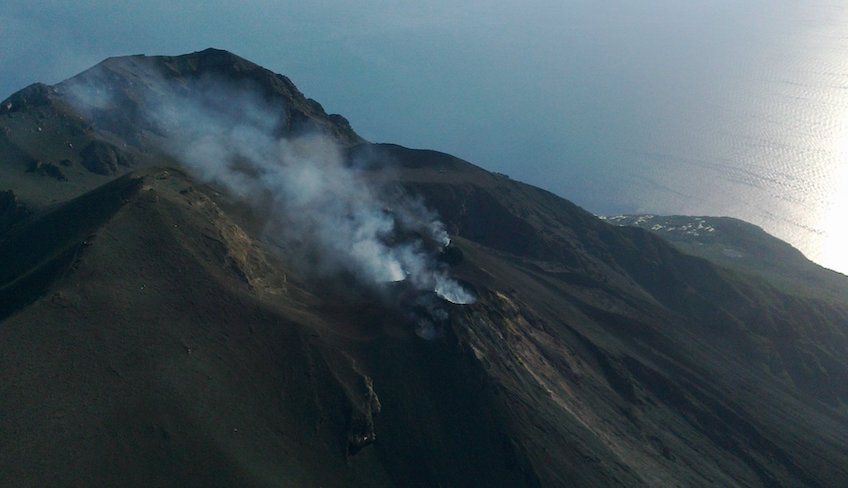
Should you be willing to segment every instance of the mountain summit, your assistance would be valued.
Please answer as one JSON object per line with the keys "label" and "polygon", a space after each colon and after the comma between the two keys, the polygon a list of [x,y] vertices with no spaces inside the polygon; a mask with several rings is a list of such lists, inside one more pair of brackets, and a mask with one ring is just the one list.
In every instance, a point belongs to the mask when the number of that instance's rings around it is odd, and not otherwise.
{"label": "mountain summit", "polygon": [[225,51],[210,49],[181,56],[113,57],[58,85],[32,84],[0,104],[0,477],[1,485],[242,486],[845,486],[848,482],[848,280],[833,273],[819,289],[816,275],[777,278],[780,256],[730,230],[721,234],[721,244],[757,256],[757,266],[710,258],[639,227],[611,225],[556,195],[490,172],[447,154],[363,141],[342,116],[329,114],[284,77]]}

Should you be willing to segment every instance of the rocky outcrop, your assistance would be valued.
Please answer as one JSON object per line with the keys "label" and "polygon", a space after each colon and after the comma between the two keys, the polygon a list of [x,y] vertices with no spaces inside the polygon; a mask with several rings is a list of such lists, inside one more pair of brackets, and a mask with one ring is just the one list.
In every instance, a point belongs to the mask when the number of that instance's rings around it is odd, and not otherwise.
{"label": "rocky outcrop", "polygon": [[0,191],[0,235],[17,223],[26,218],[29,214],[28,209],[22,204],[18,200],[13,191],[9,190],[5,191]]}
{"label": "rocky outcrop", "polygon": [[130,167],[133,163],[133,158],[111,144],[102,141],[96,140],[91,142],[84,148],[80,154],[82,158],[81,164],[88,170],[93,173],[103,175],[112,175],[118,172],[119,167]]}
{"label": "rocky outcrop", "polygon": [[47,105],[49,104],[52,94],[52,88],[42,83],[34,83],[19,91],[0,103],[0,113],[9,113],[18,111],[28,107],[32,108]]}
{"label": "rocky outcrop", "polygon": [[372,444],[376,439],[375,424],[374,420],[381,410],[381,404],[373,388],[373,382],[370,377],[360,374],[357,378],[356,390],[349,396],[351,409],[348,432],[348,452],[353,455],[366,446]]}
{"label": "rocky outcrop", "polygon": [[372,378],[362,372],[354,359],[344,352],[333,349],[324,349],[322,354],[324,363],[335,379],[337,384],[341,409],[347,413],[346,424],[342,426],[348,456],[355,455],[365,447],[375,442],[377,438],[375,426],[375,419],[379,414],[382,408],[380,400],[375,392]]}
{"label": "rocky outcrop", "polygon": [[42,176],[47,176],[55,179],[59,181],[67,181],[67,178],[60,168],[53,163],[38,161],[33,161],[26,171],[38,174]]}

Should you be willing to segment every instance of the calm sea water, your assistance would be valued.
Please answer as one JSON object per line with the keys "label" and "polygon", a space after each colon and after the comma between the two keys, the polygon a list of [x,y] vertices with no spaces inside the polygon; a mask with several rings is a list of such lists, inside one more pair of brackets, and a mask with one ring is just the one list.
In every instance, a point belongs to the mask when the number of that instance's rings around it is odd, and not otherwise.
{"label": "calm sea water", "polygon": [[[848,275],[848,2],[785,2],[777,1],[767,4],[756,2],[706,17],[702,24],[690,16],[681,29],[703,29],[693,35],[669,36],[656,42],[655,58],[649,58],[655,68],[631,71],[648,77],[639,90],[624,88],[635,101],[623,108],[643,113],[616,127],[613,109],[609,113],[608,139],[595,141],[604,160],[587,164],[576,173],[581,185],[566,185],[564,190],[593,211],[668,213],[733,216],[750,221],[795,245],[814,261]],[[668,33],[673,14],[654,15],[660,32]],[[681,48],[666,42],[672,39],[686,39]],[[616,20],[607,25],[614,30]]]}

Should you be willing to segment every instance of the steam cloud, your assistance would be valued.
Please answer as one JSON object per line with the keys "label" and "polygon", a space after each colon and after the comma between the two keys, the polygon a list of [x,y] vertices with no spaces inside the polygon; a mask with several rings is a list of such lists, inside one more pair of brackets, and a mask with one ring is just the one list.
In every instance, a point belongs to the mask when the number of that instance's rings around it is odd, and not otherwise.
{"label": "steam cloud", "polygon": [[[153,88],[142,104],[141,122],[153,132],[160,134],[161,149],[179,160],[196,178],[225,187],[230,193],[269,214],[268,228],[276,240],[312,258],[311,262],[317,272],[347,271],[365,283],[377,287],[393,282],[405,281],[416,289],[431,291],[447,301],[458,304],[473,303],[473,296],[448,275],[446,268],[435,259],[431,242],[442,248],[451,242],[439,219],[419,201],[402,194],[385,190],[365,177],[364,170],[346,160],[342,148],[330,137],[316,132],[289,138],[279,136],[286,112],[279,104],[271,105],[252,90],[225,82],[202,79],[187,87],[149,73],[144,83],[153,83]],[[90,114],[111,106],[111,99],[117,95],[112,87],[88,83],[71,84],[67,89],[77,106]],[[418,320],[421,337],[431,338],[435,333],[431,321],[439,321],[440,312]]]}

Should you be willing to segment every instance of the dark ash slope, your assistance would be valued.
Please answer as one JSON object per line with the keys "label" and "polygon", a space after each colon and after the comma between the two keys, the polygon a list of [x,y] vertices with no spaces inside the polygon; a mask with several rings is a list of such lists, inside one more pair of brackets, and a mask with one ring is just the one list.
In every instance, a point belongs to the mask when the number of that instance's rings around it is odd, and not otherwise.
{"label": "dark ash slope", "polygon": [[[0,105],[0,192],[0,222],[0,485],[381,486],[609,486],[846,486],[848,478],[848,299],[824,298],[686,254],[644,229],[609,225],[563,199],[444,154],[363,142],[340,116],[328,115],[284,78],[224,51],[209,50],[184,56],[113,58],[80,75],[87,83],[119,86],[122,96],[96,114],[79,114],[67,102],[62,86],[32,85]],[[402,312],[366,292],[352,296],[298,272],[287,255],[262,238],[261,218],[214,189],[196,182],[152,144],[159,135],[135,118],[152,69],[188,86],[206,76],[227,77],[254,88],[284,119],[282,135],[316,130],[334,137],[358,160],[371,159],[374,178],[390,177],[439,212],[454,240],[452,273],[477,292],[477,304],[451,307],[450,328],[435,342],[418,338]]]}

